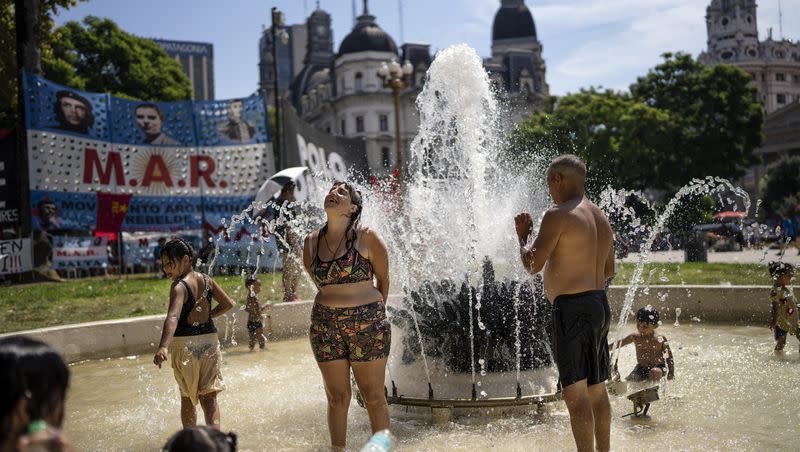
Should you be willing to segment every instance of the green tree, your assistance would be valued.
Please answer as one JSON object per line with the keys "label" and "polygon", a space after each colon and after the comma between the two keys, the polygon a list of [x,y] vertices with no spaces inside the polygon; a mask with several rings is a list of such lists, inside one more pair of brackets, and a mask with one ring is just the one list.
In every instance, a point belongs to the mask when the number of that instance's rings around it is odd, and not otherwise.
{"label": "green tree", "polygon": [[732,65],[705,66],[685,53],[665,53],[663,62],[631,86],[631,93],[634,99],[654,108],[668,112],[674,124],[663,138],[672,147],[662,160],[659,175],[666,187],[675,190],[693,178],[701,178],[707,175],[735,178],[742,177],[745,169],[758,161],[752,151],[762,143],[763,111],[755,90],[749,86],[751,78],[748,73]]}
{"label": "green tree", "polygon": [[587,188],[592,195],[607,185],[639,190],[650,188],[673,192],[693,179],[710,175],[732,178],[741,176],[745,168],[758,161],[752,152],[761,142],[763,116],[761,105],[755,101],[755,91],[748,86],[750,79],[747,73],[735,67],[723,65],[706,67],[685,54],[664,54],[665,61],[631,86],[631,94],[589,89],[559,98],[552,107],[535,113],[517,126],[512,135],[508,152],[516,165],[522,168],[534,161],[540,162],[558,153],[572,152],[584,158],[590,171]]}
{"label": "green tree", "polygon": [[[17,72],[15,10],[13,1],[3,1],[0,5],[0,128],[9,128],[14,126],[17,107]],[[40,31],[39,35],[42,57],[47,58],[52,55],[52,43],[58,41],[58,35],[52,31],[55,25],[52,18],[57,12],[59,8],[66,9],[76,5],[79,0],[40,0]]]}
{"label": "green tree", "polygon": [[666,149],[667,144],[661,139],[670,123],[670,116],[662,111],[634,101],[627,94],[590,89],[562,97],[555,104],[552,112],[537,112],[518,125],[512,136],[510,153],[523,165],[533,158],[570,151],[582,157],[589,168],[588,190],[592,193],[597,193],[608,184],[627,187],[642,188],[653,181],[656,175],[657,165],[653,163]]}
{"label": "green tree", "polygon": [[767,218],[784,215],[795,215],[797,200],[800,195],[800,155],[792,157],[785,157],[769,165],[766,174],[760,183],[763,189],[762,206],[762,211]]}
{"label": "green tree", "polygon": [[[53,81],[79,89],[98,92],[108,92],[121,97],[151,101],[183,100],[191,98],[191,86],[180,65],[151,40],[137,37],[123,31],[111,20],[87,16],[81,23],[69,22],[55,29],[53,18],[59,8],[68,8],[77,4],[78,0],[41,0],[41,21],[40,36],[43,76]],[[12,127],[15,123],[17,104],[17,80],[16,49],[13,2],[3,2],[0,8],[0,127]]]}
{"label": "green tree", "polygon": [[170,57],[150,39],[137,37],[122,30],[111,20],[88,16],[80,23],[72,21],[55,30],[60,39],[52,45],[53,57],[44,59],[44,72],[46,77],[56,82],[80,89],[97,92],[108,92],[116,96],[149,101],[168,101],[189,99],[191,95],[191,86],[179,63]]}

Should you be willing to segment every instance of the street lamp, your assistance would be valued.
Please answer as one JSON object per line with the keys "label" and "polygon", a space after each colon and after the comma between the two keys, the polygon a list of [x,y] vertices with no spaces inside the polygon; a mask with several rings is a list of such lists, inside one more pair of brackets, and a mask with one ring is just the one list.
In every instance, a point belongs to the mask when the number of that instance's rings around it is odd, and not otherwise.
{"label": "street lamp", "polygon": [[384,62],[378,72],[378,76],[382,79],[384,88],[391,88],[394,96],[395,122],[396,162],[398,185],[402,191],[403,185],[405,169],[403,163],[403,153],[400,132],[400,92],[410,85],[413,68],[410,62],[407,59],[402,66],[394,59],[389,62]]}
{"label": "street lamp", "polygon": [[278,7],[271,7],[271,16],[272,58],[274,81],[274,95],[273,95],[275,114],[275,134],[274,141],[275,149],[273,153],[278,156],[278,167],[280,167],[283,155],[281,149],[282,122],[280,104],[279,86],[278,55],[277,46],[279,38],[284,46],[288,41],[288,35],[284,27],[285,26],[283,13],[276,8]]}

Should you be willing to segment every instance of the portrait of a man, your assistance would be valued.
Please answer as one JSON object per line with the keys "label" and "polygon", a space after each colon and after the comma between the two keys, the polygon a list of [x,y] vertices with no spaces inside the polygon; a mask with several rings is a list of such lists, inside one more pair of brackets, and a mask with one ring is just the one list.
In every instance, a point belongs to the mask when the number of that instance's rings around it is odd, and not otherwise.
{"label": "portrait of a man", "polygon": [[135,121],[137,126],[144,135],[144,143],[152,145],[180,145],[180,143],[162,132],[164,116],[161,110],[157,105],[148,103],[138,105],[135,109]]}
{"label": "portrait of a man", "polygon": [[255,136],[256,131],[254,126],[246,121],[243,116],[244,110],[244,103],[240,100],[233,100],[228,105],[228,121],[220,125],[219,130],[220,134],[230,141],[243,142],[250,142]]}
{"label": "portrait of a man", "polygon": [[60,219],[58,218],[56,202],[46,198],[37,203],[39,229],[46,231],[51,231],[60,228]]}
{"label": "portrait of a man", "polygon": [[88,134],[90,129],[94,123],[94,117],[91,104],[87,99],[71,91],[61,90],[56,93],[56,101],[54,105],[54,112],[55,118],[58,123],[54,128],[62,130],[84,134]]}

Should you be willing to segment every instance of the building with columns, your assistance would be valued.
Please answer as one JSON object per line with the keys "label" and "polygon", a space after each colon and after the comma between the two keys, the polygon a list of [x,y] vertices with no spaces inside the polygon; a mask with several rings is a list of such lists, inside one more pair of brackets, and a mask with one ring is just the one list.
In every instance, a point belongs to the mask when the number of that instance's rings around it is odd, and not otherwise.
{"label": "building with columns", "polygon": [[[305,25],[306,52],[303,58],[304,66],[294,77],[284,95],[290,102],[300,118],[320,130],[333,135],[364,139],[370,171],[377,176],[389,175],[396,165],[395,140],[395,110],[392,90],[384,87],[378,71],[384,63],[395,60],[402,64],[407,61],[413,66],[409,86],[400,93],[400,134],[405,161],[408,162],[409,146],[417,132],[419,122],[415,102],[424,85],[426,73],[434,57],[428,44],[408,42],[398,46],[392,37],[381,28],[376,17],[370,14],[368,1],[364,0],[362,14],[335,51],[331,15],[318,7],[308,18]],[[532,14],[523,0],[501,0],[492,28],[492,56],[484,60],[484,65],[501,99],[507,102],[513,118],[519,121],[544,104],[550,92],[545,77],[545,65],[541,55],[542,45],[538,40]],[[269,86],[264,76],[269,67],[263,62],[271,46],[262,46],[262,86]]]}

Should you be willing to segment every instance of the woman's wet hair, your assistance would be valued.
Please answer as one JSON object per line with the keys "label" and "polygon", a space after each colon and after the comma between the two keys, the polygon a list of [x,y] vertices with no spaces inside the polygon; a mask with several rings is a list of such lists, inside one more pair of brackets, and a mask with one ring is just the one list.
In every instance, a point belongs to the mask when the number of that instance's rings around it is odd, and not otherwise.
{"label": "woman's wet hair", "polygon": [[233,452],[237,450],[237,435],[233,432],[224,433],[208,426],[195,426],[188,427],[176,433],[167,441],[162,450],[166,452]]}
{"label": "woman's wet hair", "polygon": [[[346,242],[346,249],[349,249],[350,245],[356,240],[357,232],[363,207],[363,198],[360,191],[347,182],[337,180],[331,185],[334,187],[338,185],[344,185],[350,194],[351,203],[356,206],[356,210],[352,213],[345,233],[347,237]],[[323,235],[327,232],[327,222],[321,229],[320,234]]]}
{"label": "woman's wet hair", "polygon": [[0,437],[8,438],[20,435],[25,432],[12,432],[12,419],[15,408],[22,399],[27,399],[26,410],[30,420],[53,419],[53,414],[57,414],[55,427],[59,427],[63,421],[63,406],[69,382],[69,370],[59,353],[45,343],[25,336],[0,338],[0,410],[2,410],[2,419],[0,427]]}
{"label": "woman's wet hair", "polygon": [[183,259],[184,256],[188,256],[190,265],[193,267],[196,254],[192,245],[188,240],[181,238],[176,238],[170,240],[162,246],[160,254],[161,254],[162,258],[167,257],[170,261],[177,262]]}

